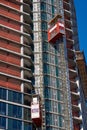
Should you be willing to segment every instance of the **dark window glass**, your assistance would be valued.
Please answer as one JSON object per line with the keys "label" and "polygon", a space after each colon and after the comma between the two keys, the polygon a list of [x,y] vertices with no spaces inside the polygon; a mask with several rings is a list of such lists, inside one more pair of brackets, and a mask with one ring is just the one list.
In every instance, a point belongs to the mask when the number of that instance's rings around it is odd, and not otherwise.
{"label": "dark window glass", "polygon": [[8,91],[8,100],[13,102],[22,103],[22,94],[14,91]]}
{"label": "dark window glass", "polygon": [[21,107],[14,105],[10,105],[9,103],[8,108],[8,115],[12,117],[18,118],[22,118],[22,107]]}
{"label": "dark window glass", "polygon": [[6,129],[6,118],[2,117],[0,117],[0,129]]}
{"label": "dark window glass", "polygon": [[32,130],[32,124],[28,123],[24,123],[24,130]]}
{"label": "dark window glass", "polygon": [[24,108],[24,120],[31,120],[31,110],[27,108]]}
{"label": "dark window glass", "polygon": [[0,102],[0,114],[5,115],[6,115],[6,104],[2,102]]}
{"label": "dark window glass", "polygon": [[30,106],[31,104],[31,96],[24,94],[24,105]]}
{"label": "dark window glass", "polygon": [[86,104],[86,108],[87,106],[87,100],[85,102]]}
{"label": "dark window glass", "polygon": [[46,32],[42,32],[42,37],[44,41],[44,39],[47,40],[47,33]]}
{"label": "dark window glass", "polygon": [[41,3],[41,10],[47,11],[46,10],[46,4],[45,3]]}
{"label": "dark window glass", "polygon": [[42,22],[42,30],[47,30],[47,23],[46,22]]}
{"label": "dark window glass", "polygon": [[22,130],[22,122],[17,120],[9,119],[8,120],[8,130]]}
{"label": "dark window glass", "polygon": [[6,101],[6,90],[2,88],[0,88],[0,99],[5,99]]}

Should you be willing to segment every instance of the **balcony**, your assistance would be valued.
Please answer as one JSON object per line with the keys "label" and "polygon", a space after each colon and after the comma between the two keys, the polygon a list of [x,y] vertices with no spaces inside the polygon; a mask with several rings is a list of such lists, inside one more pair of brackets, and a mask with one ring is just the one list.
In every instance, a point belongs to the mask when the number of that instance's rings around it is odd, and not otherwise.
{"label": "balcony", "polygon": [[71,29],[72,24],[70,20],[65,19],[65,27]]}
{"label": "balcony", "polygon": [[79,113],[80,109],[78,105],[73,105],[72,103],[72,107],[73,111],[78,111]]}
{"label": "balcony", "polygon": [[68,10],[69,11],[70,10],[70,6],[69,3],[65,2],[63,4],[64,9]]}
{"label": "balcony", "polygon": [[71,49],[67,49],[67,54],[69,59],[73,59],[75,56],[74,51]]}
{"label": "balcony", "polygon": [[75,92],[71,92],[71,96],[72,100],[79,100],[80,98],[79,94]]}
{"label": "balcony", "polygon": [[28,4],[32,4],[31,0],[23,0],[24,3]]}
{"label": "balcony", "polygon": [[[24,91],[25,91],[25,93],[28,93],[26,92],[28,90],[29,91],[29,90],[31,91],[33,86],[32,86],[32,83],[27,83],[27,82],[24,83]],[[26,90],[26,89],[28,89]]]}
{"label": "balcony", "polygon": [[30,14],[24,13],[23,12],[23,17],[24,23],[31,24],[32,22],[32,20]]}
{"label": "balcony", "polygon": [[79,117],[74,116],[73,119],[73,123],[76,124],[81,124],[82,123],[82,119]]}
{"label": "balcony", "polygon": [[76,78],[77,74],[77,71],[72,69],[69,69],[69,78],[71,79]]}
{"label": "balcony", "polygon": [[76,62],[74,60],[70,59],[68,59],[68,64],[69,68],[75,68],[76,64]]}
{"label": "balcony", "polygon": [[24,58],[24,66],[27,67],[25,66],[30,67],[33,65],[32,59],[31,61],[31,58],[27,59],[29,58]]}
{"label": "balcony", "polygon": [[32,33],[32,30],[30,26],[25,24],[23,27],[23,32],[30,34]]}
{"label": "balcony", "polygon": [[23,43],[27,45],[33,44],[33,42],[31,36],[30,37],[24,36],[23,37]]}
{"label": "balcony", "polygon": [[71,16],[71,12],[66,10],[64,10],[64,15],[65,19],[70,20]]}
{"label": "balcony", "polygon": [[28,56],[33,54],[31,47],[28,47],[24,46],[24,54]]}
{"label": "balcony", "polygon": [[73,89],[77,89],[77,85],[76,82],[72,81],[70,81],[70,88]]}
{"label": "balcony", "polygon": [[31,9],[29,5],[28,4],[24,4],[23,7],[23,11],[30,14],[31,13]]}

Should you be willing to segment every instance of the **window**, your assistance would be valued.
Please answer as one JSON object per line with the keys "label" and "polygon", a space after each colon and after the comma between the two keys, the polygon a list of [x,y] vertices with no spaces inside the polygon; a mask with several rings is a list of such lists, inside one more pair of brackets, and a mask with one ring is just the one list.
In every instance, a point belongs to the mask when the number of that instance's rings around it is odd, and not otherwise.
{"label": "window", "polygon": [[32,130],[32,124],[28,123],[24,123],[24,130]]}
{"label": "window", "polygon": [[9,103],[8,108],[8,115],[12,117],[18,118],[22,118],[22,107],[21,107],[14,105],[10,105]]}
{"label": "window", "polygon": [[8,100],[13,102],[22,103],[22,94],[14,91],[8,91]]}
{"label": "window", "polygon": [[46,10],[46,4],[45,3],[41,3],[41,10],[47,11]]}
{"label": "window", "polygon": [[6,104],[2,102],[0,102],[0,114],[5,115],[6,115]]}
{"label": "window", "polygon": [[45,38],[45,40],[49,39],[47,37],[47,32],[42,32],[42,37],[44,41]]}
{"label": "window", "polygon": [[5,99],[6,101],[6,90],[2,88],[0,88],[0,99]]}
{"label": "window", "polygon": [[22,130],[22,122],[17,120],[9,119],[8,120],[8,130]]}
{"label": "window", "polygon": [[42,30],[47,30],[47,23],[46,22],[42,22]]}
{"label": "window", "polygon": [[43,20],[47,20],[47,14],[43,12],[42,11],[41,18]]}
{"label": "window", "polygon": [[64,122],[64,117],[60,116],[59,117],[59,127],[64,127],[65,121]]}
{"label": "window", "polygon": [[52,107],[51,109],[51,101],[50,100],[46,100],[45,103],[46,112],[47,111],[51,111]]}
{"label": "window", "polygon": [[86,108],[87,106],[87,100],[85,102],[86,104]]}
{"label": "window", "polygon": [[0,129],[6,129],[6,118],[2,117],[0,117]]}
{"label": "window", "polygon": [[24,108],[24,120],[29,120],[27,121],[31,120],[31,110],[27,108]]}

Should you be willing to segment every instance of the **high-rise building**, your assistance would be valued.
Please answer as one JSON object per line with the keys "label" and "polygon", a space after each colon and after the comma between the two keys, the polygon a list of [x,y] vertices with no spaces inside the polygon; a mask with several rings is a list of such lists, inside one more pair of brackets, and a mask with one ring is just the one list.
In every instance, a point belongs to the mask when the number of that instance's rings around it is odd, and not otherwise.
{"label": "high-rise building", "polygon": [[33,88],[33,72],[34,68],[33,61],[34,56],[33,55],[33,50],[32,31],[32,4],[31,0],[0,0],[0,130],[31,130],[35,128],[32,125],[31,117],[30,113],[31,99],[31,92]]}
{"label": "high-rise building", "polygon": [[[76,64],[76,55],[75,51],[79,51],[79,44],[77,26],[76,15],[75,11],[74,0],[33,0],[33,7],[34,37],[34,46],[35,62],[34,60],[35,66],[35,92],[41,96],[42,108],[42,126],[41,126],[43,130],[83,130],[82,119],[82,112],[80,96],[80,83],[77,65]],[[58,31],[59,26],[61,26],[61,22],[64,22],[65,29],[65,33],[64,35],[56,35],[62,32],[63,30]],[[58,15],[59,15],[63,16],[59,18],[60,23],[58,23],[57,19]],[[50,22],[52,24],[50,28],[49,26]]]}
{"label": "high-rise building", "polygon": [[[84,93],[85,92],[81,93],[81,82],[76,61],[76,51],[79,51],[79,46],[77,26],[75,9],[74,4],[74,0],[0,0],[0,129],[7,130],[69,130],[84,130],[86,122],[84,122],[83,117],[84,111],[82,110],[81,99],[85,99],[80,97],[82,93],[84,98]],[[35,93],[32,93],[34,89]]]}

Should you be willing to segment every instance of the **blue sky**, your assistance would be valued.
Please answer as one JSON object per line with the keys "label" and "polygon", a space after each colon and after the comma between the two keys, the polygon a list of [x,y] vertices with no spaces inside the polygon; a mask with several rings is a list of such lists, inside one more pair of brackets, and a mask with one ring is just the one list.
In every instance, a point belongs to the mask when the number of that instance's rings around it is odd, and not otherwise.
{"label": "blue sky", "polygon": [[87,63],[87,0],[74,0],[76,11],[77,18],[78,28],[79,39],[80,47],[81,50],[84,50],[86,61]]}

